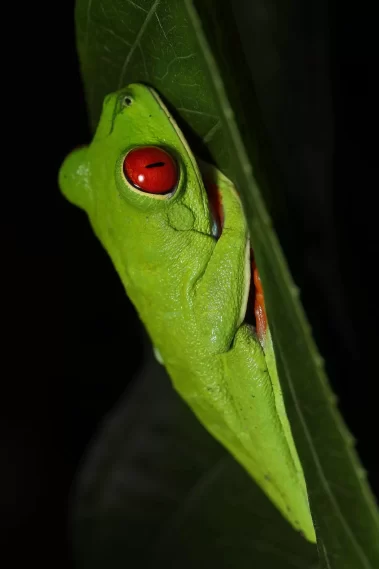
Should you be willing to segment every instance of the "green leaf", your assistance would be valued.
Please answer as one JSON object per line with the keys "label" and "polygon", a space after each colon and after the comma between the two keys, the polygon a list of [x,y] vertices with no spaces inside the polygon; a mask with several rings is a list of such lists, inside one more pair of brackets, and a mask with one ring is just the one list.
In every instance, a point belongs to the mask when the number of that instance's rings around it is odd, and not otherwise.
{"label": "green leaf", "polygon": [[78,480],[75,502],[75,551],[78,567],[92,569],[112,569],[124,567],[157,568],[179,567],[185,569],[252,569],[318,569],[316,548],[296,533],[240,466],[203,428],[189,409],[174,391],[163,367],[150,360],[127,394],[104,423],[90,450]]}
{"label": "green leaf", "polygon": [[323,369],[323,364],[312,339],[309,327],[298,299],[299,293],[292,280],[256,181],[258,175],[261,189],[266,189],[263,165],[265,160],[254,137],[261,127],[249,78],[227,2],[199,1],[201,21],[190,0],[127,0],[79,0],[77,4],[78,45],[91,121],[94,128],[98,119],[103,98],[106,94],[130,82],[147,82],[156,88],[176,113],[196,153],[210,155],[214,161],[235,183],[242,197],[250,229],[252,243],[263,283],[270,324],[286,406],[307,482],[312,513],[317,531],[319,554],[324,567],[336,569],[374,569],[379,566],[379,529],[378,512],[349,435],[339,415]]}
{"label": "green leaf", "polygon": [[[230,151],[232,156],[232,177],[244,199],[253,247],[263,284],[270,325],[272,331],[280,378],[295,440],[305,473],[312,513],[316,529],[320,556],[324,567],[349,568],[375,568],[379,562],[379,519],[376,505],[353,447],[353,442],[336,408],[335,399],[329,388],[321,359],[311,336],[310,328],[299,301],[299,292],[293,283],[286,263],[255,181],[249,153],[240,135],[224,85],[220,78],[215,59],[204,36],[200,20],[189,0],[186,5],[207,66],[214,97],[217,102],[224,130],[228,133]],[[242,123],[246,120],[243,107],[239,110],[239,118]],[[213,44],[216,54],[218,50],[216,37]],[[229,82],[228,97],[233,91]]]}
{"label": "green leaf", "polygon": [[211,145],[221,163],[229,162],[230,154],[227,149],[227,137],[221,126],[221,119],[211,91],[207,90],[204,82],[206,69],[204,63],[199,60],[199,51],[198,40],[191,30],[186,8],[182,0],[127,2],[113,0],[101,2],[97,0],[87,1],[78,0],[76,13],[78,45],[91,124],[94,131],[100,115],[103,100],[105,95],[132,82],[146,82],[152,84],[165,98],[178,117],[182,119],[181,126],[189,125],[195,135],[196,145]]}

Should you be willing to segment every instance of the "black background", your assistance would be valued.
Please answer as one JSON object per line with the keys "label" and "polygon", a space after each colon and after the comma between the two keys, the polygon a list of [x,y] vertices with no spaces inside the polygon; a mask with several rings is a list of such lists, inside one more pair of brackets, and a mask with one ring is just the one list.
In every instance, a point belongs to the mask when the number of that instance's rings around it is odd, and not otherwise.
{"label": "black background", "polygon": [[[91,232],[84,215],[61,198],[56,181],[59,165],[71,148],[90,139],[74,41],[73,2],[64,2],[22,13],[15,41],[6,44],[9,84],[3,91],[3,143],[7,149],[3,163],[2,262],[3,339],[1,417],[2,454],[1,487],[3,535],[11,546],[11,566],[18,566],[18,558],[38,559],[38,566],[68,567],[71,562],[67,513],[70,487],[84,449],[105,412],[111,408],[143,360],[142,333],[110,262]],[[330,82],[333,104],[334,148],[329,212],[315,206],[313,222],[325,224],[319,236],[308,242],[304,225],[298,228],[297,250],[292,250],[292,266],[318,344],[325,358],[330,377],[348,426],[358,441],[357,447],[375,493],[379,493],[376,445],[377,421],[377,246],[377,144],[374,127],[375,102],[373,88],[377,58],[373,17],[362,3],[359,12],[345,4],[341,11],[329,4],[331,29],[319,30],[330,38]],[[298,208],[311,216],[306,189],[292,188]],[[336,245],[328,249],[329,235],[336,235]],[[313,165],[317,173],[317,156]]]}

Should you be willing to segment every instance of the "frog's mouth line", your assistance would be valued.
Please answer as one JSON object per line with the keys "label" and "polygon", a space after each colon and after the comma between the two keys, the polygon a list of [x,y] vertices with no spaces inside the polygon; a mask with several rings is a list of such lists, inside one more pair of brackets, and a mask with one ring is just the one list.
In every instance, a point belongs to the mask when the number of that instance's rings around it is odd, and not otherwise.
{"label": "frog's mouth line", "polygon": [[[259,275],[256,267],[253,249],[250,248],[251,277],[247,308],[244,322],[254,327],[261,344],[266,331],[266,318],[263,293]],[[217,184],[204,180],[204,185],[207,192],[209,207],[213,224],[212,225],[212,235],[217,239],[221,236],[223,225],[223,210],[220,193]]]}

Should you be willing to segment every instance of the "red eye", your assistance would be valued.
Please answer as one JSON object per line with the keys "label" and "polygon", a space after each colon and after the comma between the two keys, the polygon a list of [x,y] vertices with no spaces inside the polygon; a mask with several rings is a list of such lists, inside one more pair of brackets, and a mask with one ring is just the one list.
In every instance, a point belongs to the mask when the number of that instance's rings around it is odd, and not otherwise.
{"label": "red eye", "polygon": [[177,184],[178,180],[178,173],[176,164],[172,156],[159,147],[149,146],[147,147],[139,147],[129,152],[126,156],[123,163],[123,168],[126,178],[130,181],[132,185],[144,191],[154,194],[164,194],[173,190]]}

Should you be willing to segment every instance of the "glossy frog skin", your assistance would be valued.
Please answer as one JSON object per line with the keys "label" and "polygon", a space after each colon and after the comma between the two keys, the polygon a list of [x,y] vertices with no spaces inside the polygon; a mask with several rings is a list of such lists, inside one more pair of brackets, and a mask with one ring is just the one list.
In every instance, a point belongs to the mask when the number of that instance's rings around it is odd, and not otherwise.
{"label": "glossy frog skin", "polygon": [[[269,329],[261,346],[254,329],[244,323],[250,282],[249,235],[240,201],[232,183],[215,168],[196,160],[180,130],[155,92],[146,86],[134,84],[105,98],[101,118],[92,143],[87,147],[78,149],[68,156],[60,171],[59,184],[66,198],[86,211],[95,232],[107,251],[177,390],[211,434],[223,444],[254,478],[287,519],[312,542],[315,538],[303,474],[292,437],[280,389]],[[214,224],[203,179],[217,185],[222,204],[223,226],[219,237],[214,237]]]}

